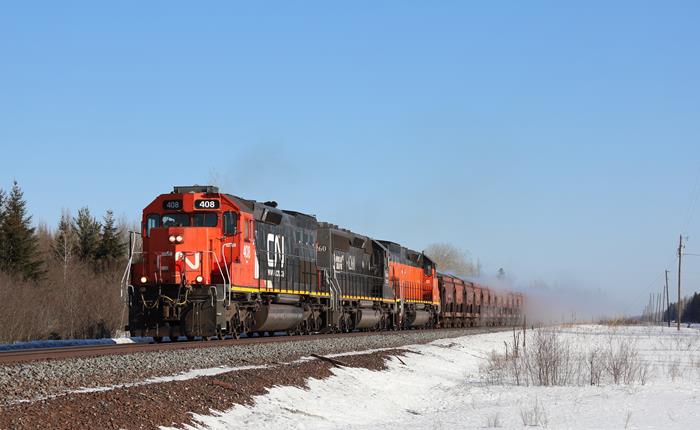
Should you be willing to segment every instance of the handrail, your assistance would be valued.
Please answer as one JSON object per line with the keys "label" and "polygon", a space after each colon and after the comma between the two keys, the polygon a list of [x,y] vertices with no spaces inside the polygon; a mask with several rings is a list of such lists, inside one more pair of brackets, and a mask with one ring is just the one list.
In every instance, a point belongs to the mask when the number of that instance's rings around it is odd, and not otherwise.
{"label": "handrail", "polygon": [[339,310],[339,304],[342,298],[342,291],[334,273],[332,277],[329,273],[327,269],[323,269],[325,275],[328,280],[330,288],[332,292],[331,297],[331,310]]}
{"label": "handrail", "polygon": [[[130,275],[131,268],[133,261],[134,252],[136,244],[136,241],[131,239],[135,234],[135,232],[130,232],[130,237],[131,247],[129,251],[129,258],[123,275],[120,282],[120,286],[127,286]],[[123,289],[120,288],[120,297],[123,297]]]}
{"label": "handrail", "polygon": [[[229,291],[228,292],[228,296],[229,304],[230,305],[231,298],[230,293],[230,283],[228,286],[226,282],[226,277],[224,277],[224,273],[219,262],[217,257],[214,251],[208,250],[206,251],[196,251],[198,252],[202,252],[211,253],[213,256],[218,268],[224,284],[224,288]],[[226,300],[226,293],[225,296],[220,300],[218,300],[218,291],[217,293],[217,301],[221,301],[222,302]]]}
{"label": "handrail", "polygon": [[228,297],[229,301],[228,305],[230,306],[231,302],[231,292],[232,282],[230,270],[229,265],[226,259],[226,254],[225,256],[224,248],[228,247],[232,248],[235,247],[235,243],[223,243],[222,246],[221,254],[224,261],[224,267],[225,265],[229,284],[229,288],[227,289],[228,293]]}
{"label": "handrail", "polygon": [[228,244],[228,247],[233,247],[236,245],[233,243],[229,243],[223,242],[221,248],[221,255],[224,262],[224,266],[226,269],[226,273],[229,283],[231,283],[231,279],[230,272],[228,265],[228,264],[224,250],[227,246]]}

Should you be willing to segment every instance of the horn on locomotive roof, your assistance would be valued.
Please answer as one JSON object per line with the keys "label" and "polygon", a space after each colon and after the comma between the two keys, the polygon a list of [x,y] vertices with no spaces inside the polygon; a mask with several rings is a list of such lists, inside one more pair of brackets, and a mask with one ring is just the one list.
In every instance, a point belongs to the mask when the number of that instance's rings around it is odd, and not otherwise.
{"label": "horn on locomotive roof", "polygon": [[266,207],[267,206],[275,208],[279,205],[278,204],[276,201],[267,201],[263,203]]}
{"label": "horn on locomotive roof", "polygon": [[179,194],[192,193],[209,193],[214,194],[219,193],[219,189],[217,186],[207,185],[194,185],[192,186],[174,186],[173,193]]}

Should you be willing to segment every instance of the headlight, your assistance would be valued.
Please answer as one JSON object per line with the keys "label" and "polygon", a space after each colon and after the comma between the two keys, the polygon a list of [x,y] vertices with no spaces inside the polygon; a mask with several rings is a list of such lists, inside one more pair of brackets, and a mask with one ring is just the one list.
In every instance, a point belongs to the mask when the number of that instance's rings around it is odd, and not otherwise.
{"label": "headlight", "polygon": [[141,283],[145,284],[148,280],[147,277],[143,276],[140,279]]}
{"label": "headlight", "polygon": [[168,239],[170,243],[175,243],[176,239],[177,238],[173,235],[169,236],[169,239]]}
{"label": "headlight", "polygon": [[197,283],[202,283],[203,281],[203,277],[201,275],[197,275],[199,276],[195,276],[197,277],[195,278]]}
{"label": "headlight", "polygon": [[182,235],[178,235],[175,237],[175,241],[178,243],[182,243],[183,241],[184,240]]}

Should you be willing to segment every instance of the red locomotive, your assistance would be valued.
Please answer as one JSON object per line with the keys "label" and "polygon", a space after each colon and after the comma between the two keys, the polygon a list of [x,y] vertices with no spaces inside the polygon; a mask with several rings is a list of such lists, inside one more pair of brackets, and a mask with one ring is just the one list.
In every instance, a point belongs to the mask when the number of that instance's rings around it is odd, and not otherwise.
{"label": "red locomotive", "polygon": [[278,208],[275,202],[259,202],[221,193],[213,186],[174,187],[173,193],[160,195],[144,209],[142,227],[143,250],[132,257],[129,297],[129,330],[135,336],[152,336],[157,342],[166,336],[172,339],[201,337],[205,338],[283,332],[304,334],[323,331],[383,330],[505,324],[517,323],[522,307],[522,296],[497,293],[479,285],[446,275],[438,275],[435,263],[423,253],[411,250],[393,242],[376,240],[327,223],[318,222],[314,216]]}

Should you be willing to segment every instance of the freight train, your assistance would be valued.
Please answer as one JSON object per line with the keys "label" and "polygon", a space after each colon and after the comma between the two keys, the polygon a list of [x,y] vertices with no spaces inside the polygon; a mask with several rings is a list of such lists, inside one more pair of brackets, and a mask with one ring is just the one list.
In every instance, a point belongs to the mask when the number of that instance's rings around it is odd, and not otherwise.
{"label": "freight train", "polygon": [[522,294],[501,292],[438,271],[436,264],[426,255],[390,241],[375,239],[316,219],[313,215],[278,208],[276,201],[260,202],[222,193],[215,186],[176,186],[171,193],[160,195],[142,210],[142,251],[130,252],[128,280],[129,322],[126,328],[134,336],[152,337],[159,343],[165,336],[174,341],[181,337],[206,339],[279,333],[302,334],[364,330],[386,330],[516,324],[521,318],[523,299]]}

